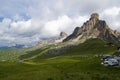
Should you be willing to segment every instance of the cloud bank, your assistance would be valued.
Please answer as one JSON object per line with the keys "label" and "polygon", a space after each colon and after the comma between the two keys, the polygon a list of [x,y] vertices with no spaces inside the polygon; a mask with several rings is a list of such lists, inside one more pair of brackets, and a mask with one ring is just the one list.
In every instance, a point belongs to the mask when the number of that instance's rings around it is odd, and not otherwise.
{"label": "cloud bank", "polygon": [[70,34],[76,26],[81,26],[88,18],[89,20],[89,15],[94,12],[98,12],[100,14],[100,18],[106,20],[109,25],[112,29],[118,29],[116,30],[120,31],[120,26],[119,28],[120,22],[120,4],[119,6],[120,1],[118,0],[98,0],[100,1],[94,0],[89,0],[91,1],[85,0],[23,0],[25,1],[19,0],[3,0],[5,1],[0,0],[1,4],[0,2],[0,37],[1,35],[0,42],[0,46],[9,45],[14,43],[21,44],[31,44],[38,41],[43,40],[41,39],[46,38],[57,37],[61,31],[64,31]]}

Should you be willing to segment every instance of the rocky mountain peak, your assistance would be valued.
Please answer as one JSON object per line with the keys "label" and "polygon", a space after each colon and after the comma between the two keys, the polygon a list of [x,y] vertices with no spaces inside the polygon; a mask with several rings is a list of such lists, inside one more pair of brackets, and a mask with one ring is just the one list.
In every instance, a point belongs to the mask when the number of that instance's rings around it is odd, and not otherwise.
{"label": "rocky mountain peak", "polygon": [[63,32],[60,33],[60,38],[62,38],[67,37],[67,33]]}
{"label": "rocky mountain peak", "polygon": [[70,35],[65,39],[63,40],[66,41],[70,41],[68,40],[75,41],[79,41],[83,42],[87,40],[87,39],[94,38],[98,38],[108,40],[112,42],[119,42],[120,40],[120,33],[118,33],[118,32],[113,30],[108,27],[107,23],[103,20],[99,20],[99,14],[98,13],[94,13],[92,14],[91,15],[91,16],[89,20],[84,23],[81,27],[76,27],[71,35]]}
{"label": "rocky mountain peak", "polygon": [[91,21],[93,19],[99,20],[99,14],[98,13],[94,13],[92,14],[91,15],[91,19],[90,17]]}

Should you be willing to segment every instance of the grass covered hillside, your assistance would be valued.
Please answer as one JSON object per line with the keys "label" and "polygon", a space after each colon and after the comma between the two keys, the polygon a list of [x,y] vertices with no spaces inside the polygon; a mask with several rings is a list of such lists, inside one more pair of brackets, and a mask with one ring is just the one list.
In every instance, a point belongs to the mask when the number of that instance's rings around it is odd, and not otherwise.
{"label": "grass covered hillside", "polygon": [[0,62],[0,80],[120,80],[120,67],[116,67],[108,66],[108,67],[101,65],[101,57],[95,55],[104,54],[111,54],[115,52],[117,48],[117,46],[116,44],[108,45],[108,42],[106,41],[101,40],[97,39],[92,39],[87,41],[86,42],[75,46],[71,46],[67,48],[63,49],[64,48],[58,49],[52,49],[56,47],[56,46],[49,47],[47,46],[43,48],[37,49],[26,53],[19,57],[20,58],[25,60],[22,62]]}
{"label": "grass covered hillside", "polygon": [[24,49],[10,48],[12,49],[1,49],[0,52],[0,62],[5,62],[3,61],[11,62],[12,60],[12,62],[17,60],[19,56],[20,56],[26,53],[26,50]]}
{"label": "grass covered hillside", "polygon": [[[107,41],[105,41],[97,39],[92,39],[88,40],[85,42],[75,46],[71,46],[63,47],[56,49],[56,47],[52,48],[53,49],[47,48],[40,50],[41,49],[35,50],[33,51],[35,52],[30,52],[33,54],[29,54],[29,53],[25,55],[22,56],[25,56],[32,55],[32,58],[34,55],[34,59],[33,57],[32,60],[38,61],[42,59],[52,58],[60,56],[73,56],[77,55],[76,56],[78,55],[93,56],[101,54],[114,54],[112,53],[116,52],[117,48],[118,45],[114,44],[110,45],[109,46]],[[36,55],[37,52],[37,57]],[[41,52],[42,50],[42,54]],[[46,50],[48,51],[45,51]],[[46,52],[43,52],[44,51]]]}
{"label": "grass covered hillside", "polygon": [[101,62],[100,58],[96,57],[84,57],[76,56],[70,57],[72,56],[68,56],[64,57],[58,57],[54,59],[46,59],[42,61],[38,62],[25,62],[21,63],[11,62],[0,63],[0,80],[119,80],[120,78],[120,68],[118,67],[106,67],[100,64]]}

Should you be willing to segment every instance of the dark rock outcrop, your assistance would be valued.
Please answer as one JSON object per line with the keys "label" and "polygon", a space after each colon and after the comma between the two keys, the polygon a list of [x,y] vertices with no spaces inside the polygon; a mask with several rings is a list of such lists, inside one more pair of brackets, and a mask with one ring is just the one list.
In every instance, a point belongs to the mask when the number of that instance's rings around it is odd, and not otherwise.
{"label": "dark rock outcrop", "polygon": [[63,38],[67,37],[68,36],[67,33],[63,32],[61,32],[60,35],[60,39]]}

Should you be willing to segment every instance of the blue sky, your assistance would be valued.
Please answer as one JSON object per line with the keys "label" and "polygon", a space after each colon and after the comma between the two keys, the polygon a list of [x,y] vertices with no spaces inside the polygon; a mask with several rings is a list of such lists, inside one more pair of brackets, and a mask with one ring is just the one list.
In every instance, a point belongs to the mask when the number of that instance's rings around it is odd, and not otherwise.
{"label": "blue sky", "polygon": [[43,39],[43,38],[47,38],[59,36],[60,31],[64,31],[68,33],[68,34],[72,33],[73,29],[77,26],[81,26],[83,23],[84,22],[89,19],[90,15],[91,14],[95,12],[99,13],[100,15],[100,19],[106,20],[106,21],[110,27],[111,28],[120,31],[120,7],[120,0],[76,0],[0,0],[0,37],[1,35],[0,42],[1,46],[15,44],[13,43],[22,44],[29,44],[34,43]]}

